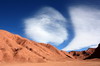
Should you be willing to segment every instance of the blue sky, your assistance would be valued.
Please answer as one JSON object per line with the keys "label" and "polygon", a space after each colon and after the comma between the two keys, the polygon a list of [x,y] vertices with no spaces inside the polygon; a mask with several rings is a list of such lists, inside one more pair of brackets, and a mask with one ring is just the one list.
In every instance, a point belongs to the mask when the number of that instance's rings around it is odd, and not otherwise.
{"label": "blue sky", "polygon": [[90,47],[96,47],[97,45],[100,41],[98,36],[100,35],[99,32],[99,28],[100,7],[100,1],[98,0],[61,0],[8,0],[0,0],[0,29],[2,29],[6,30],[15,34],[22,35],[20,36],[25,37],[32,40],[39,42],[50,43],[59,49],[62,49],[66,51],[77,50],[84,50]]}

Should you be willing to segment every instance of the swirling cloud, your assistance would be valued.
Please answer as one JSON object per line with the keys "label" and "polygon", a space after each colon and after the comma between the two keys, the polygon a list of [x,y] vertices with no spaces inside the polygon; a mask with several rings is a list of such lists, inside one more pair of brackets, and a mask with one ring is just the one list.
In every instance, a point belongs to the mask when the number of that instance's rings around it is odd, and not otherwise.
{"label": "swirling cloud", "polygon": [[75,34],[75,38],[73,38],[72,42],[70,42],[68,46],[62,49],[68,51],[81,49],[87,47],[96,47],[97,45],[100,41],[100,10],[96,8],[94,8],[87,6],[89,7],[85,6],[73,6],[72,8],[71,6],[69,10],[71,18],[73,26],[74,26]]}
{"label": "swirling cloud", "polygon": [[48,43],[52,43],[56,45],[58,45],[64,42],[67,38],[68,34],[66,29],[66,25],[67,21],[62,15],[62,14],[53,8],[49,7],[45,7],[41,9],[35,14],[36,15],[30,18],[25,19],[25,23],[24,21],[25,25],[25,33],[27,36],[27,37],[31,38],[31,39],[36,41],[39,42]]}

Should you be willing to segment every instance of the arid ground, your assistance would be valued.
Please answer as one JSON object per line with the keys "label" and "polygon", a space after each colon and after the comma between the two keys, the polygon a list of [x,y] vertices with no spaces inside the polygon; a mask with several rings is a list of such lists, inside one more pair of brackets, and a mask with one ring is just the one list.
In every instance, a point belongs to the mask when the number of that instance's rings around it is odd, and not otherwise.
{"label": "arid ground", "polygon": [[77,61],[73,61],[59,62],[53,62],[39,63],[0,63],[0,66],[100,66],[100,62],[98,61],[83,61],[75,60]]}

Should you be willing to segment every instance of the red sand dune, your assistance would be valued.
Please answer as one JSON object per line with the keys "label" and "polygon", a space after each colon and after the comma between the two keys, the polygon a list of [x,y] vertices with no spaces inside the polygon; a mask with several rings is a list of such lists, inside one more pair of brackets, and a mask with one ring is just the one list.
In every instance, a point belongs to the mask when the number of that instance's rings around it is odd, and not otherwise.
{"label": "red sand dune", "polygon": [[14,61],[21,62],[39,62],[54,61],[66,61],[68,59],[74,59],[74,57],[70,54],[64,51],[61,51],[49,44],[39,43],[38,43],[34,41],[29,40],[18,35],[16,35],[4,30],[0,30],[0,61],[3,62],[3,61],[6,62],[13,62],[11,61],[16,62]]}

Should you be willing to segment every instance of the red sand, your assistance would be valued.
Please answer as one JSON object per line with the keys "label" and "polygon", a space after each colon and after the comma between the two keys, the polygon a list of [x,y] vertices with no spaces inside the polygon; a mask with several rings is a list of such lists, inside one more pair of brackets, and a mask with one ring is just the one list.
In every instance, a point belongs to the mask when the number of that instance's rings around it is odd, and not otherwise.
{"label": "red sand", "polygon": [[53,62],[39,63],[1,63],[0,66],[100,66],[100,62],[88,61],[68,61],[64,62]]}

